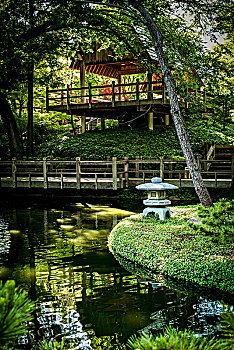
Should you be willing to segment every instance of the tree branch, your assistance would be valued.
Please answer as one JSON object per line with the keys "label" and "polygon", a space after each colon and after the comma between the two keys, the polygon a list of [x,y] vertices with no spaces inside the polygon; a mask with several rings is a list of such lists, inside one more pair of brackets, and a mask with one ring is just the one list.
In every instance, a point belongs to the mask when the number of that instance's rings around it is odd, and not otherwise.
{"label": "tree branch", "polygon": [[146,24],[145,20],[132,9],[128,6],[123,6],[106,2],[91,0],[73,0],[73,2],[83,4],[95,4],[104,6],[112,8],[123,9],[121,10],[127,11],[133,14],[134,16],[134,17],[138,18],[138,20],[144,24]]}

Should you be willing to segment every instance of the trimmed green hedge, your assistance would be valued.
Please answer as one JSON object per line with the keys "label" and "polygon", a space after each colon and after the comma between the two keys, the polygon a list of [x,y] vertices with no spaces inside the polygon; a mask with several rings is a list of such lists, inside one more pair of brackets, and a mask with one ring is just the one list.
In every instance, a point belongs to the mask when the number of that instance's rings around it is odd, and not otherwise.
{"label": "trimmed green hedge", "polygon": [[174,217],[164,221],[158,221],[153,217],[143,217],[141,213],[123,220],[114,228],[109,237],[109,248],[116,257],[120,256],[155,272],[160,272],[165,276],[187,284],[192,284],[207,288],[222,290],[223,292],[234,293],[234,262],[231,258],[234,250],[234,243],[219,241],[214,241],[211,236],[207,236],[191,227],[187,221],[189,217],[196,215],[196,206],[191,209],[171,209],[175,212]]}

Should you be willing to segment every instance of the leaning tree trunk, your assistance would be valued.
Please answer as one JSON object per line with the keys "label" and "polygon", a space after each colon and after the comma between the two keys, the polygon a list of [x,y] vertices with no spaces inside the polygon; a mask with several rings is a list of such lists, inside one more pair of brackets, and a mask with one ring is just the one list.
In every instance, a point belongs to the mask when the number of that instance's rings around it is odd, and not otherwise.
{"label": "leaning tree trunk", "polygon": [[163,51],[162,44],[162,36],[160,31],[158,27],[152,17],[146,9],[138,2],[132,1],[128,1],[134,8],[138,10],[145,21],[145,25],[146,25],[151,35],[164,80],[167,88],[171,108],[171,112],[177,133],[180,144],[194,185],[195,190],[198,196],[200,201],[203,206],[208,207],[212,205],[212,201],[208,191],[204,184],[201,174],[193,153],[182,118],[178,100],[174,81],[167,59]]}
{"label": "leaning tree trunk", "polygon": [[10,153],[12,157],[16,157],[18,159],[22,159],[22,158],[24,154],[23,147],[20,136],[18,128],[13,114],[10,106],[4,94],[0,91],[0,113],[8,136],[10,151]]}
{"label": "leaning tree trunk", "polygon": [[28,122],[27,145],[27,155],[28,157],[32,156],[33,152],[33,88],[34,70],[34,66],[32,62],[28,75]]}

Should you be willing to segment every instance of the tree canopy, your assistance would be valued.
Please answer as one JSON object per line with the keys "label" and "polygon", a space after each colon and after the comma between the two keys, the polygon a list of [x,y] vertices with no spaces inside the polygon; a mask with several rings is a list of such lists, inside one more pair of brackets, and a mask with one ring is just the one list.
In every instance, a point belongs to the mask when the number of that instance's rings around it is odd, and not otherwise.
{"label": "tree canopy", "polygon": [[[93,38],[99,40],[105,45],[113,43],[117,55],[121,56],[126,52],[132,52],[137,55],[143,50],[147,51],[150,57],[155,56],[159,63],[160,69],[148,65],[148,69],[154,72],[161,73],[166,84],[171,108],[171,112],[185,158],[198,192],[206,192],[193,155],[182,119],[174,80],[177,72],[189,72],[198,85],[202,80],[207,82],[214,74],[214,66],[207,64],[210,55],[204,41],[204,35],[208,33],[213,41],[217,40],[216,35],[217,30],[222,34],[226,33],[231,41],[232,18],[227,15],[232,7],[231,1],[189,0],[156,1],[115,0],[111,1],[99,0],[63,0],[59,2],[52,0],[45,1],[39,0],[17,1],[9,0],[2,4],[0,10],[0,42],[1,46],[0,59],[0,93],[1,115],[7,129],[12,154],[21,157],[23,153],[21,141],[12,109],[9,103],[12,91],[22,89],[22,85],[30,81],[29,71],[40,65],[47,65],[49,74],[45,74],[42,78],[50,78],[50,74],[57,63],[57,58],[62,55],[69,56],[76,51],[82,41],[82,50],[89,50],[88,43],[84,41],[85,34],[91,43]],[[219,56],[216,61],[222,65],[222,61]],[[210,204],[208,193],[206,201]]]}

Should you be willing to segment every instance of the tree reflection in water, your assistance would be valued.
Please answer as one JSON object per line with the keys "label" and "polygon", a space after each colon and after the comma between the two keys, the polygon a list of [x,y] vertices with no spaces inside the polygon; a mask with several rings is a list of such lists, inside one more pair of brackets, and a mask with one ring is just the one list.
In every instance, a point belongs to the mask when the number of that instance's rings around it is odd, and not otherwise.
{"label": "tree reflection in water", "polygon": [[90,349],[90,340],[100,337],[113,336],[117,333],[120,340],[124,342],[129,336],[141,329],[158,331],[168,324],[181,328],[189,327],[195,330],[198,334],[211,332],[215,317],[223,312],[223,305],[217,300],[211,301],[202,297],[197,297],[190,293],[184,293],[168,288],[161,283],[152,283],[125,270],[113,257],[107,249],[107,237],[110,231],[119,220],[133,213],[127,211],[105,206],[74,204],[70,204],[60,208],[47,209],[34,206],[26,209],[18,207],[1,209],[0,218],[0,238],[4,236],[8,243],[5,252],[0,251],[0,279],[15,279],[17,283],[29,291],[31,297],[36,303],[37,308],[34,317],[34,329],[31,333],[31,337],[27,336],[20,343],[34,343],[43,337],[47,339],[61,339],[64,335],[67,340],[74,342],[84,349]]}

